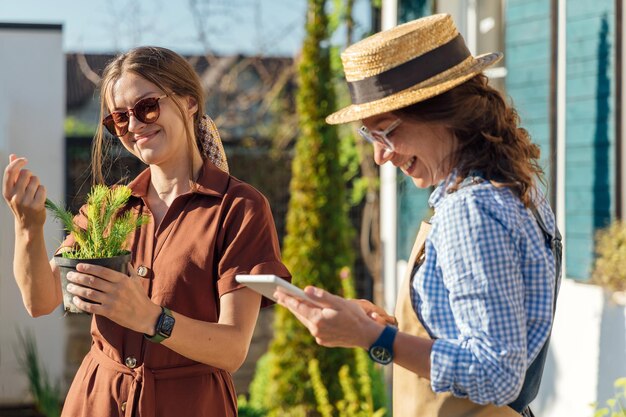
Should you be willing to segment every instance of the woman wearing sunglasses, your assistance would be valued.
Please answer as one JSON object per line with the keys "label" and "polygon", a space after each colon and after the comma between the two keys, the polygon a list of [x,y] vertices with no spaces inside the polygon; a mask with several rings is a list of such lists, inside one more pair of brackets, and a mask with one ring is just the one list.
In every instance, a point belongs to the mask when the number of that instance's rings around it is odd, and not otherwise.
{"label": "woman wearing sunglasses", "polygon": [[[102,182],[102,155],[108,141],[119,140],[125,148],[149,167],[129,184],[133,193],[127,209],[138,215],[147,214],[151,221],[135,233],[129,244],[133,254],[130,277],[105,268],[81,264],[68,285],[78,308],[93,314],[91,330],[93,344],[76,375],[65,401],[63,416],[206,416],[234,416],[238,413],[231,375],[245,359],[262,300],[259,294],[235,282],[235,274],[275,274],[289,279],[290,275],[282,263],[273,219],[266,199],[252,187],[230,176],[215,124],[204,114],[205,97],[199,78],[186,60],[168,49],[142,46],[117,57],[105,68],[101,83],[102,126],[95,137],[93,159],[94,177]],[[3,194],[15,215],[16,241],[15,275],[29,313],[34,316],[51,313],[61,302],[59,272],[54,262],[48,263],[43,238],[45,189],[26,167],[26,160],[12,155],[4,175]],[[73,246],[74,242],[70,236],[61,247]]]}
{"label": "woman wearing sunglasses", "polygon": [[328,307],[319,309],[280,292],[275,294],[279,303],[290,309],[323,346],[363,347],[373,360],[382,364],[394,363],[393,414],[398,416],[443,417],[474,417],[532,415],[528,406],[537,393],[546,355],[560,273],[560,240],[552,211],[536,182],[543,176],[538,164],[539,148],[531,143],[528,133],[518,126],[518,116],[501,95],[489,85],[482,71],[502,58],[498,52],[472,57],[449,15],[434,15],[376,34],[348,48],[341,56],[353,104],[327,117],[330,124],[363,121],[359,134],[373,145],[376,164],[394,164],[420,188],[436,187],[429,200],[435,212],[429,223],[422,223],[392,317],[373,304],[355,303],[313,287],[305,288],[310,296]]}

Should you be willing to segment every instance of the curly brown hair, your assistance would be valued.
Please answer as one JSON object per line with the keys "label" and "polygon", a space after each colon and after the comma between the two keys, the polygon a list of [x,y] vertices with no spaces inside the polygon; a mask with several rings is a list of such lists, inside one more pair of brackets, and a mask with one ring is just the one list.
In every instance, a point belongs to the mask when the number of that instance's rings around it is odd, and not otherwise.
{"label": "curly brown hair", "polygon": [[432,98],[394,111],[395,115],[427,123],[441,123],[451,129],[459,141],[459,147],[452,156],[452,166],[456,168],[458,175],[456,184],[452,185],[452,190],[457,189],[461,181],[473,172],[480,172],[483,177],[499,187],[510,187],[527,207],[531,204],[537,180],[543,182],[543,170],[539,164],[540,148],[532,143],[528,132],[519,125],[520,119],[515,109],[507,104],[501,93],[489,85],[486,75],[479,74],[459,86]]}

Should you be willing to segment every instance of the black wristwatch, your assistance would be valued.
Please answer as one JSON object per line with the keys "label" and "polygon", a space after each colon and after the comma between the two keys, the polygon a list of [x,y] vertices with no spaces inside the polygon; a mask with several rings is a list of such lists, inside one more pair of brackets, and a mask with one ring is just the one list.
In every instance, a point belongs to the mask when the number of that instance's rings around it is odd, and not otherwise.
{"label": "black wristwatch", "polygon": [[369,347],[369,355],[372,360],[383,365],[387,365],[393,361],[393,345],[398,329],[395,327],[387,325],[376,341]]}
{"label": "black wristwatch", "polygon": [[162,307],[162,311],[156,323],[155,330],[155,334],[151,336],[144,334],[145,338],[150,341],[154,343],[160,343],[164,340],[170,337],[174,327],[175,321],[171,311],[167,307]]}

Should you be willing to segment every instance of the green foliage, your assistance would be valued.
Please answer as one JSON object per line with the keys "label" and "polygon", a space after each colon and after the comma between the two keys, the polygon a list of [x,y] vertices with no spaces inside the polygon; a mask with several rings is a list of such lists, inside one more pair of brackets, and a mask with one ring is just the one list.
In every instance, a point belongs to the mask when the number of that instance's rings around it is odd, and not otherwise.
{"label": "green foliage", "polygon": [[345,0],[331,0],[332,12],[328,14],[327,21],[328,21],[327,28],[328,33],[331,34],[335,32],[341,25],[346,20],[346,16],[349,11]]}
{"label": "green foliage", "polygon": [[61,222],[66,231],[74,236],[77,246],[73,251],[64,252],[63,256],[68,258],[89,259],[113,257],[124,253],[124,244],[130,233],[148,222],[149,218],[146,214],[133,219],[132,212],[127,211],[120,215],[117,213],[127,204],[132,191],[126,186],[119,186],[111,188],[104,185],[95,185],[91,190],[87,198],[86,213],[88,223],[86,229],[79,228],[73,221],[74,215],[62,207],[47,199],[45,204],[47,209]]}
{"label": "green foliage", "polygon": [[[324,118],[337,108],[337,90],[341,96],[340,106],[346,105],[349,99],[342,73],[338,50],[329,45],[329,34],[350,19],[352,1],[333,0],[330,24],[324,10],[325,0],[308,0],[306,36],[298,69],[299,85],[296,99],[300,134],[296,143],[290,187],[290,199],[284,244],[283,260],[292,273],[294,283],[300,286],[315,285],[349,298],[355,297],[351,267],[355,261],[351,242],[354,234],[347,215],[348,203],[355,204],[361,201],[370,184],[358,182],[359,156],[355,145],[353,128],[343,128],[340,136],[337,128],[326,124]],[[360,409],[366,416],[388,404],[382,380],[363,350],[333,349],[319,347],[309,333],[287,310],[280,308],[276,311],[274,339],[269,351],[259,364],[251,388],[249,405],[261,410],[268,410],[268,416],[311,416],[323,412],[346,414]],[[316,377],[311,377],[310,360],[315,360]],[[352,183],[352,195],[348,196],[345,189],[345,183]],[[336,377],[339,369],[343,369],[341,379]],[[318,405],[326,397],[325,405]]]}
{"label": "green foliage", "polygon": [[241,395],[238,398],[238,417],[264,417],[266,414],[264,410],[255,407],[251,405],[251,403],[247,400],[245,396]]}
{"label": "green foliage", "polygon": [[[334,408],[329,399],[329,393],[322,380],[319,363],[316,359],[310,359],[308,368],[312,383],[317,403],[317,411],[323,417],[380,417],[385,416],[385,408],[375,408],[375,404],[371,389],[371,381],[367,366],[369,360],[366,356],[364,351],[360,351],[362,359],[368,361],[357,365],[357,376],[355,379],[351,374],[350,369],[347,364],[341,367],[338,374],[343,396],[336,403]],[[364,369],[361,365],[365,365]]]}
{"label": "green foliage", "polygon": [[615,392],[615,396],[612,398],[607,400],[606,403],[607,407],[600,408],[596,408],[594,415],[594,417],[626,417],[626,376],[618,379],[614,382]]}
{"label": "green foliage", "polygon": [[333,417],[334,408],[330,403],[328,396],[328,392],[322,380],[321,373],[319,367],[319,361],[315,359],[311,359],[308,364],[308,368],[315,397],[317,404],[317,410],[322,417]]}
{"label": "green foliage", "polygon": [[67,116],[64,122],[64,127],[65,135],[69,137],[73,137],[80,136],[90,137],[94,135],[97,129],[97,126],[86,123],[72,116]]}
{"label": "green foliage", "polygon": [[249,399],[248,403],[250,407],[261,410],[266,410],[268,407],[269,401],[268,393],[270,369],[272,365],[272,353],[271,351],[261,357],[257,362],[254,377],[249,387]]}
{"label": "green foliage", "polygon": [[360,395],[366,402],[368,410],[377,410],[382,417],[386,412],[378,410],[388,409],[390,405],[390,400],[387,395],[386,388],[380,366],[374,364],[369,357],[365,350],[355,350],[356,366],[356,376],[360,389]]}
{"label": "green foliage", "polygon": [[622,291],[626,290],[626,222],[620,221],[614,221],[606,228],[598,232],[596,236],[596,252],[597,256],[592,274],[592,281],[613,291]]}
{"label": "green foliage", "polygon": [[[298,70],[299,86],[296,98],[300,132],[296,145],[290,188],[291,196],[288,209],[283,259],[293,275],[293,281],[297,286],[315,285],[342,295],[341,269],[352,265],[354,257],[351,244],[353,234],[347,214],[344,177],[339,161],[338,138],[336,128],[325,123],[325,117],[335,109],[335,102],[328,44],[328,23],[324,8],[324,0],[309,0],[306,34]],[[271,363],[266,397],[269,416],[307,415],[315,410],[316,403],[312,384],[309,377],[308,362],[314,358],[318,360],[324,385],[329,388],[331,402],[336,402],[340,393],[339,381],[333,376],[342,365],[355,363],[353,350],[320,348],[306,329],[285,308],[276,310],[274,338],[270,347]]]}
{"label": "green foliage", "polygon": [[355,141],[361,138],[355,138],[354,130],[351,125],[343,125],[338,127],[339,132],[341,139],[339,143],[340,151],[340,157],[339,161],[344,171],[344,181],[350,185],[347,203],[351,206],[357,206],[362,202],[370,188],[377,190],[379,182],[378,177],[369,178],[361,173],[361,165],[360,160],[363,158],[372,158],[372,155],[360,155],[357,147]]}
{"label": "green foliage", "polygon": [[[362,139],[358,137],[352,124],[344,124],[337,126],[339,140],[339,163],[343,171],[343,177],[348,186],[348,196],[347,203],[351,206],[357,206],[362,202],[369,190],[377,191],[378,187],[378,175],[368,176],[361,171],[361,161],[371,159],[372,148],[361,143]],[[351,104],[351,100],[343,69],[341,58],[341,50],[353,42],[349,34],[343,45],[334,45],[330,47],[330,61],[333,87],[336,98],[337,108],[342,108]],[[353,0],[333,0],[332,14],[330,16],[331,24],[329,25],[331,33],[343,26],[353,25],[352,16]],[[364,154],[363,149],[367,149],[368,153]]]}
{"label": "green foliage", "polygon": [[61,414],[61,408],[63,399],[59,384],[51,381],[45,369],[43,369],[39,361],[35,338],[29,333],[23,334],[18,330],[18,338],[20,346],[17,357],[19,365],[28,378],[29,388],[34,401],[37,411],[47,417],[59,417]]}

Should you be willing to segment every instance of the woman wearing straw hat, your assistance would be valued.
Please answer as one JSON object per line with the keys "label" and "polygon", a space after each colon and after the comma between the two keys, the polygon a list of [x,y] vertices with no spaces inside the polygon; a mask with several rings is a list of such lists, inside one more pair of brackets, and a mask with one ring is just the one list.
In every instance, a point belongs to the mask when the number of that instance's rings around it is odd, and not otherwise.
{"label": "woman wearing straw hat", "polygon": [[328,124],[362,121],[361,136],[374,145],[374,159],[378,165],[391,162],[421,188],[437,186],[428,201],[435,213],[429,224],[423,223],[409,261],[408,272],[398,298],[395,319],[371,303],[350,301],[313,287],[306,287],[307,294],[327,307],[317,308],[277,291],[278,302],[291,310],[308,328],[320,344],[327,346],[362,347],[368,350],[373,360],[383,364],[394,362],[394,412],[400,416],[500,416],[531,415],[528,405],[537,394],[548,344],[560,274],[560,239],[552,212],[537,183],[543,173],[538,164],[539,148],[531,143],[528,133],[518,126],[518,115],[495,89],[489,86],[482,71],[502,58],[499,52],[472,57],[449,15],[434,15],[379,33],[349,47],[341,56],[353,104],[327,117]]}

